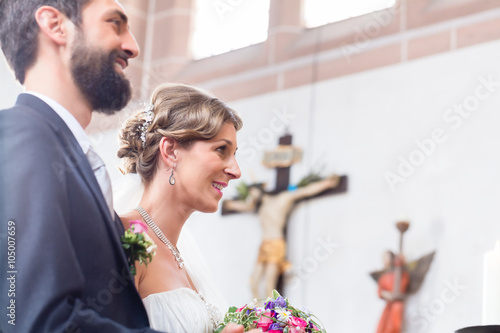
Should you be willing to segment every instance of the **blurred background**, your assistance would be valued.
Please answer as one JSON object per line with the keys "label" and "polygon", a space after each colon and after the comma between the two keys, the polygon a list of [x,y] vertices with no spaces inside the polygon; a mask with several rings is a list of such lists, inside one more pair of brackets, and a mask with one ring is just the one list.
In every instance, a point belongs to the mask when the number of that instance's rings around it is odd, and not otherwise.
{"label": "blurred background", "polygon": [[[382,254],[387,249],[398,251],[399,234],[394,224],[401,219],[411,222],[404,241],[404,255],[409,262],[435,250],[436,255],[419,291],[407,299],[404,332],[442,333],[481,324],[482,302],[483,256],[500,238],[500,112],[500,1],[485,0],[351,0],[121,0],[130,18],[131,28],[141,48],[141,56],[131,61],[127,72],[134,87],[134,99],[125,110],[109,118],[96,114],[87,131],[107,166],[116,189],[120,187],[117,132],[124,118],[148,99],[151,92],[161,82],[178,82],[196,85],[227,101],[242,117],[245,124],[238,137],[238,157],[244,182],[265,182],[272,191],[277,171],[262,166],[263,153],[276,147],[280,136],[291,133],[294,145],[304,150],[303,160],[291,167],[290,184],[295,184],[309,172],[348,175],[348,192],[320,197],[299,203],[290,214],[287,236],[288,258],[293,266],[286,279],[284,293],[295,305],[306,306],[321,319],[328,332],[374,332],[385,304],[377,295],[377,284],[368,274],[383,267]],[[241,306],[252,299],[248,280],[257,256],[261,234],[258,217],[251,213],[226,215],[216,214],[193,214],[188,223],[211,268],[215,280],[231,305]],[[0,109],[12,105],[21,89],[4,61],[0,62]],[[237,179],[225,191],[225,198],[236,196]]]}

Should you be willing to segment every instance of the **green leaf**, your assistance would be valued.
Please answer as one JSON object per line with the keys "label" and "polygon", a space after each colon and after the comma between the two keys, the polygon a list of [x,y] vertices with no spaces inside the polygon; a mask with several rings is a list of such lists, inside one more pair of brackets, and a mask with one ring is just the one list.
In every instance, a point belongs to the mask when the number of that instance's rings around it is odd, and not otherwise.
{"label": "green leaf", "polygon": [[240,200],[244,200],[248,197],[249,191],[247,183],[241,182],[236,186],[236,190],[238,194],[238,199]]}
{"label": "green leaf", "polygon": [[272,295],[273,293],[273,298],[276,299],[281,296],[278,292],[279,291],[273,290]]}

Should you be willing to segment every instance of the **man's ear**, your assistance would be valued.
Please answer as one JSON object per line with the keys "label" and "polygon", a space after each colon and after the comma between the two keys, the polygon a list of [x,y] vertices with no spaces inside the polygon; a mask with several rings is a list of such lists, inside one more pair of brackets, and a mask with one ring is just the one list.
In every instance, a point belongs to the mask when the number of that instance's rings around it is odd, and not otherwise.
{"label": "man's ear", "polygon": [[68,23],[70,22],[66,16],[54,7],[48,6],[41,6],[35,13],[35,17],[36,21],[39,26],[41,31],[49,38],[54,42],[59,45],[65,45],[68,41]]}
{"label": "man's ear", "polygon": [[178,153],[179,145],[177,141],[171,138],[165,137],[163,137],[159,143],[159,147],[161,158],[166,164],[169,168],[175,165],[177,162]]}

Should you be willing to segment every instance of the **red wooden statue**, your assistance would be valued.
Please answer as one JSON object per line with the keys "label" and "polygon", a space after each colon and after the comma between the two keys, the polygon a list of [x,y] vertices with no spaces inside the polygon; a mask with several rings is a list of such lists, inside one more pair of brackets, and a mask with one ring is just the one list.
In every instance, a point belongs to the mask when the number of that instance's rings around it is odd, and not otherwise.
{"label": "red wooden statue", "polygon": [[395,255],[391,251],[387,251],[384,255],[384,264],[385,266],[383,270],[371,273],[378,285],[378,296],[387,302],[378,324],[376,333],[402,333],[404,318],[404,303],[405,299],[408,295],[417,291],[420,287],[433,259],[435,251],[417,260],[407,264],[402,253],[403,235],[405,231],[409,228],[409,222],[398,222],[396,225],[400,233],[399,255]]}
{"label": "red wooden statue", "polygon": [[[404,300],[410,281],[410,276],[408,272],[404,267],[404,259],[400,256],[396,256],[388,250],[385,255],[386,265],[388,269],[386,273],[382,274],[378,280],[378,296],[387,301],[386,306],[383,312],[377,328],[377,333],[400,333],[402,328],[404,309]],[[400,288],[396,288],[398,284]]]}

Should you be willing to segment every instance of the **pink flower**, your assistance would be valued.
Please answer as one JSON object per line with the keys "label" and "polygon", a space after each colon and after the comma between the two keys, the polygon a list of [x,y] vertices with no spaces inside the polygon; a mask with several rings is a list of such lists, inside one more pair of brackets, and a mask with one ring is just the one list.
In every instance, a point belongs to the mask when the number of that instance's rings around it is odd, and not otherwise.
{"label": "pink flower", "polygon": [[292,316],[288,322],[294,326],[299,327],[307,327],[308,324],[307,323],[304,319]]}
{"label": "pink flower", "polygon": [[308,325],[306,321],[300,318],[292,316],[289,320],[288,323],[290,326],[290,333],[304,333],[307,326]]}
{"label": "pink flower", "polygon": [[147,234],[147,225],[143,222],[139,220],[129,221],[130,226],[131,230],[133,226],[133,233],[139,233],[146,232]]}
{"label": "pink flower", "polygon": [[281,333],[284,331],[276,330],[269,330],[268,333]]}
{"label": "pink flower", "polygon": [[248,306],[246,305],[243,306],[237,310],[236,311],[236,312],[240,312]]}
{"label": "pink flower", "polygon": [[258,323],[257,324],[257,328],[261,328],[263,332],[268,332],[269,328],[269,327],[273,322],[272,318],[271,320],[272,315],[271,312],[266,312],[262,314],[262,315],[259,319]]}

